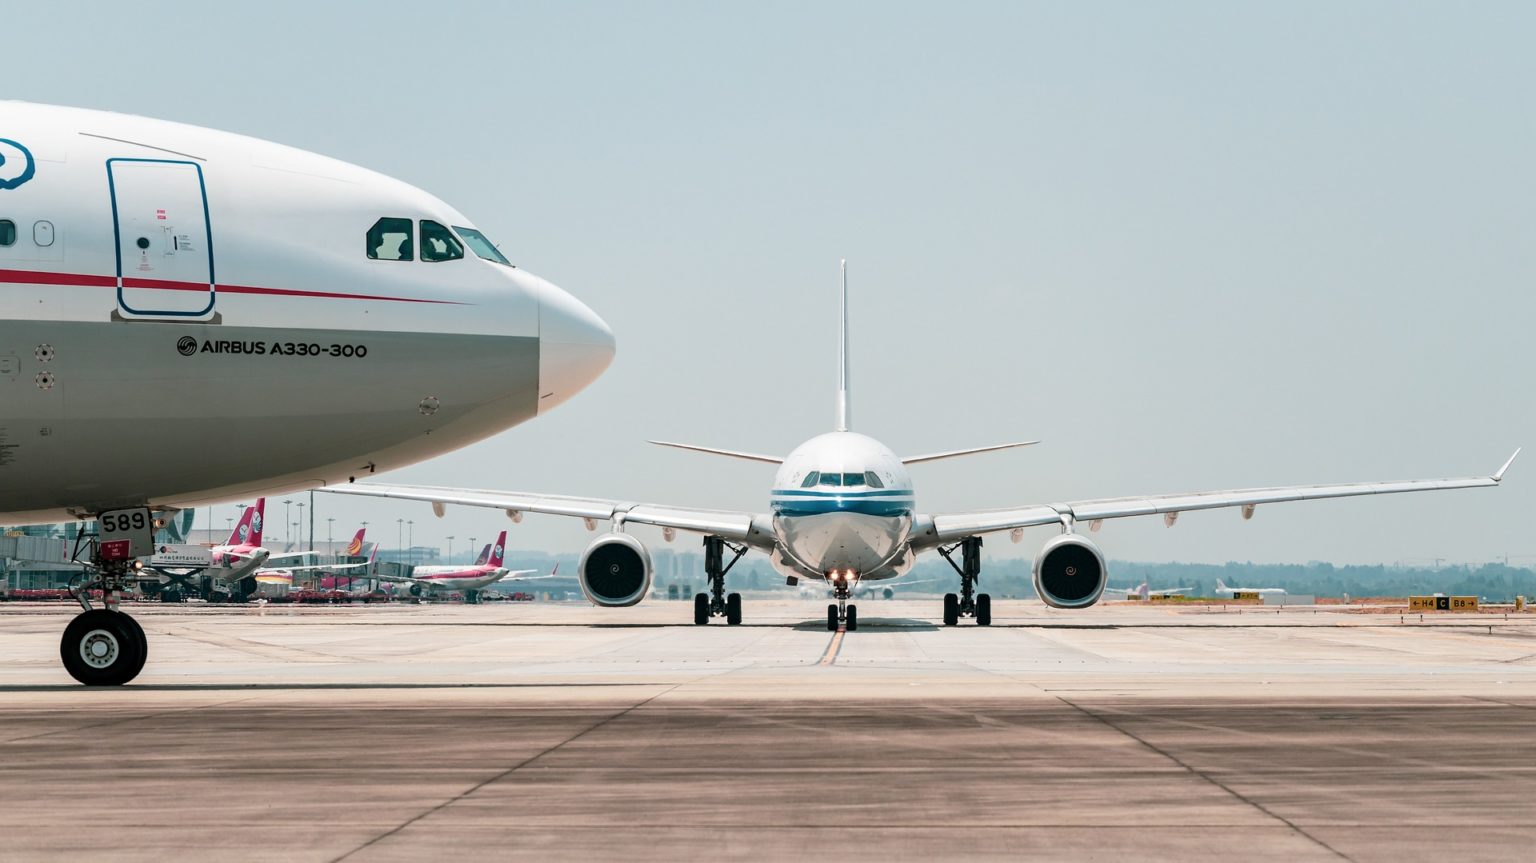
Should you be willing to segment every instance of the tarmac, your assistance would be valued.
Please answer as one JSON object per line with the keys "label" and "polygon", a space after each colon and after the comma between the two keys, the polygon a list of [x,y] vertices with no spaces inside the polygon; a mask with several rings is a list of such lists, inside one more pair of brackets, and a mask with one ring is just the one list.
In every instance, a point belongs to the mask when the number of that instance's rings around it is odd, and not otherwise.
{"label": "tarmac", "polygon": [[74,609],[61,605],[0,604],[0,858],[7,860],[596,860],[760,859],[1509,860],[1536,857],[1536,614],[1355,614],[1335,608],[1189,608],[1111,604],[1073,613],[999,599],[992,628],[938,626],[938,599],[861,602],[858,632],[826,633],[823,602],[748,598],[745,626],[691,626],[691,603],[656,601],[614,611],[562,603],[322,607],[130,606],[150,637],[150,661],[136,682],[116,690],[78,687],[59,666],[58,637]]}

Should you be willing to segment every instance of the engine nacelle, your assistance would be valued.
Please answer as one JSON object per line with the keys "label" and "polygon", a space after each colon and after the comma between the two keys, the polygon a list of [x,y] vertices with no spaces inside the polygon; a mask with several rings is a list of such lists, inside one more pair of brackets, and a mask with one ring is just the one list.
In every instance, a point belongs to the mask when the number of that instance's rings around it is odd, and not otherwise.
{"label": "engine nacelle", "polygon": [[641,601],[649,591],[652,579],[652,563],[647,550],[641,542],[628,534],[610,533],[596,540],[583,552],[578,565],[579,582],[582,592],[591,603],[605,607],[625,607],[634,605]]}
{"label": "engine nacelle", "polygon": [[1098,601],[1106,585],[1108,572],[1104,557],[1094,544],[1076,534],[1063,534],[1055,537],[1045,544],[1035,559],[1033,569],[1033,582],[1036,592],[1045,603],[1055,608],[1076,609],[1091,606]]}

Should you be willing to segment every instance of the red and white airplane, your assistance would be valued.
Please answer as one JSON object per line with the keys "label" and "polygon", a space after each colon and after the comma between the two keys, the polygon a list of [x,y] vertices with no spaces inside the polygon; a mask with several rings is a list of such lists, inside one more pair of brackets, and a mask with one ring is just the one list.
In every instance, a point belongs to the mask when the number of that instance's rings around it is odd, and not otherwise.
{"label": "red and white airplane", "polygon": [[480,591],[492,584],[507,578],[524,579],[538,570],[508,570],[504,566],[506,531],[502,531],[493,545],[487,546],[475,564],[467,567],[458,565],[416,566],[408,576],[369,575],[383,580],[409,584],[411,594],[419,596],[426,592],[464,592],[467,603],[478,601]]}

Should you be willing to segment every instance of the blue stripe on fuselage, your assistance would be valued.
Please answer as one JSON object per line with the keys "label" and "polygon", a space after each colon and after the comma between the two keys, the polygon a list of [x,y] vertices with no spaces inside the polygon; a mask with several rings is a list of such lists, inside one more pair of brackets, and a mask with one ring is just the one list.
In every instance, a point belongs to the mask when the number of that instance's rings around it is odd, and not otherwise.
{"label": "blue stripe on fuselage", "polygon": [[775,513],[792,516],[811,515],[844,512],[886,517],[905,515],[911,512],[914,500],[911,491],[898,489],[860,492],[826,492],[794,489],[773,492],[772,507]]}

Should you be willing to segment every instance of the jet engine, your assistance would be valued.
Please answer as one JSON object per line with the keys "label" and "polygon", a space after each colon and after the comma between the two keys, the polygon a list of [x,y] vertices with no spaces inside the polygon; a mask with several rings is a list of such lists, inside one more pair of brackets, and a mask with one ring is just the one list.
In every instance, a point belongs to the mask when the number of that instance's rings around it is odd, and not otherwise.
{"label": "jet engine", "polygon": [[641,542],[628,534],[611,533],[596,540],[583,552],[578,565],[580,587],[588,600],[596,605],[606,607],[625,607],[637,604],[649,592],[652,578],[652,563],[647,550]]}
{"label": "jet engine", "polygon": [[1076,609],[1091,606],[1099,600],[1107,581],[1107,565],[1099,549],[1091,542],[1075,534],[1062,534],[1047,542],[1036,557],[1033,568],[1033,582],[1036,592],[1045,603],[1055,608]]}

